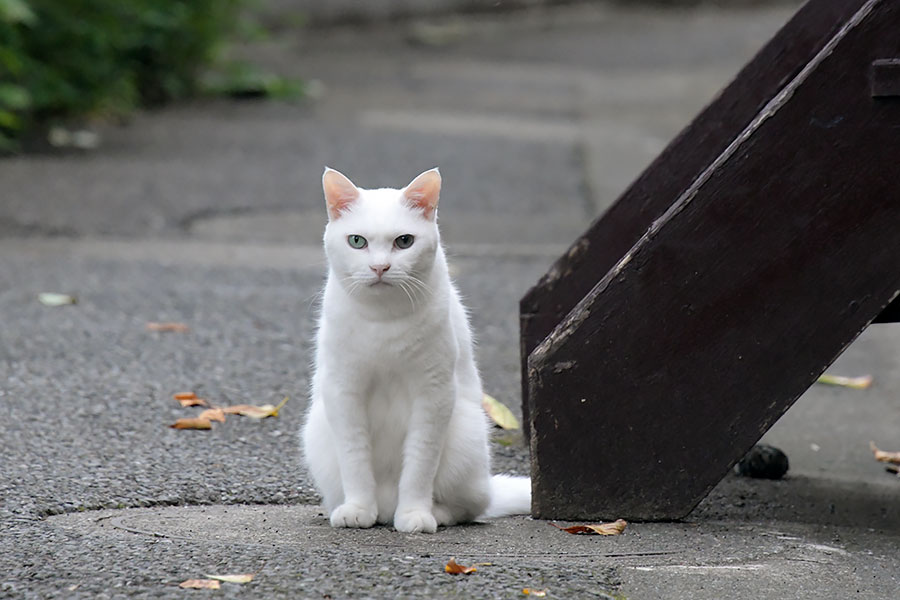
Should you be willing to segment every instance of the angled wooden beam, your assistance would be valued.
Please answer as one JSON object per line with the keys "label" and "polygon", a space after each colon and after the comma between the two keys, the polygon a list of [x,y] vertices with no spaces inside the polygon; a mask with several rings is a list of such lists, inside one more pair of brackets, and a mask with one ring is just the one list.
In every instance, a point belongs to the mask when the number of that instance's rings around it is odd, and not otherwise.
{"label": "angled wooden beam", "polygon": [[[811,0],[797,16],[809,24],[807,44],[791,53],[767,55],[781,76],[753,100],[768,96],[727,140],[714,133],[715,155],[684,160],[670,154],[681,143],[704,140],[702,124],[695,122],[649,169],[581,241],[582,251],[561,259],[563,269],[543,281],[543,291],[529,298],[568,304],[573,296],[557,297],[564,285],[574,295],[583,287],[589,288],[530,355],[528,373],[534,515],[540,518],[592,518],[673,519],[685,516],[854,339],[896,299],[900,288],[900,237],[900,181],[896,165],[900,150],[900,98],[873,94],[872,64],[900,57],[900,3],[884,0],[842,2]],[[600,235],[618,221],[631,229],[599,250]],[[775,39],[793,29],[804,30],[796,17]],[[729,91],[746,75],[759,82],[763,74],[745,70]],[[641,209],[619,205],[644,198]]]}
{"label": "angled wooden beam", "polygon": [[637,241],[646,230],[733,140],[785,84],[794,78],[823,46],[863,4],[865,0],[821,0],[808,2],[738,74],[734,80],[668,146],[623,194],[615,204],[590,227],[551,268],[548,272],[520,301],[520,349],[522,372],[522,406],[526,439],[529,435],[527,363],[528,356],[565,316]]}

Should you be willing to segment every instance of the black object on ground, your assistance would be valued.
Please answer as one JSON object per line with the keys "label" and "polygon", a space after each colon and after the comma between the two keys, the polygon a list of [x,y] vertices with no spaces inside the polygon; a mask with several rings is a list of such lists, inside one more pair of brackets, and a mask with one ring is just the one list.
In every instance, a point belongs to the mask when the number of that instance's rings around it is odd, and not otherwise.
{"label": "black object on ground", "polygon": [[789,469],[789,461],[787,455],[779,449],[773,446],[765,444],[758,444],[753,447],[744,458],[739,461],[735,467],[736,473],[741,476],[765,479],[781,479]]}

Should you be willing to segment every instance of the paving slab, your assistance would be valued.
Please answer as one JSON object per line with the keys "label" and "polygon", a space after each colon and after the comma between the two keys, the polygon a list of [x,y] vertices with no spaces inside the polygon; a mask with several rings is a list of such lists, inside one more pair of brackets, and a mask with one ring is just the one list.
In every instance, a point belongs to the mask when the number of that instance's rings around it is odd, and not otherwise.
{"label": "paving slab", "polygon": [[[399,534],[383,526],[369,530],[349,530],[335,537],[320,506],[222,506],[136,509],[69,514],[49,518],[49,526],[69,534],[124,545],[159,542],[190,546],[200,554],[214,553],[217,547],[242,550],[258,557],[229,568],[258,573],[254,592],[293,587],[309,597],[315,595],[376,597],[398,592],[406,597],[470,596],[485,597],[517,597],[526,588],[547,592],[548,597],[641,598],[672,597],[710,598],[741,597],[748,593],[786,598],[808,598],[811,590],[827,590],[830,597],[889,598],[900,585],[892,557],[900,539],[900,530],[889,534],[829,525],[815,525],[787,522],[694,519],[683,523],[630,524],[620,537],[572,535],[528,517],[509,518],[442,530],[432,536]],[[442,571],[450,557],[464,565],[478,565],[475,574],[451,576]],[[298,554],[307,568],[301,573],[293,573],[295,557],[288,566],[276,563],[278,555]],[[183,574],[161,575],[160,586],[177,584]],[[354,578],[339,576],[354,564]],[[395,588],[398,574],[405,584]]]}

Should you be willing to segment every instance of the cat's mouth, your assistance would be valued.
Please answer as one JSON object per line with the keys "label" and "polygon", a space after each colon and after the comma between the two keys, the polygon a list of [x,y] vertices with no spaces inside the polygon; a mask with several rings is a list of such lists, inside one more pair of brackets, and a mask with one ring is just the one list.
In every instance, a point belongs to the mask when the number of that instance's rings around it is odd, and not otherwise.
{"label": "cat's mouth", "polygon": [[371,281],[368,285],[368,287],[378,287],[385,286],[392,287],[392,284],[382,279],[376,279],[378,280]]}

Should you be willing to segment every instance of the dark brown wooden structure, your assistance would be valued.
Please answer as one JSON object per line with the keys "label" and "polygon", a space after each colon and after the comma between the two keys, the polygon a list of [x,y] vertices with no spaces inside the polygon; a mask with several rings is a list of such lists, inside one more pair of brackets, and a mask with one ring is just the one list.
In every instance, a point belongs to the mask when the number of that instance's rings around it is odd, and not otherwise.
{"label": "dark brown wooden structure", "polygon": [[669,146],[521,301],[523,409],[532,451],[533,515],[540,518],[619,518],[662,520],[684,517],[857,336],[875,319],[896,320],[900,313],[900,285],[900,23],[900,2],[889,0],[810,0],[690,125]]}

